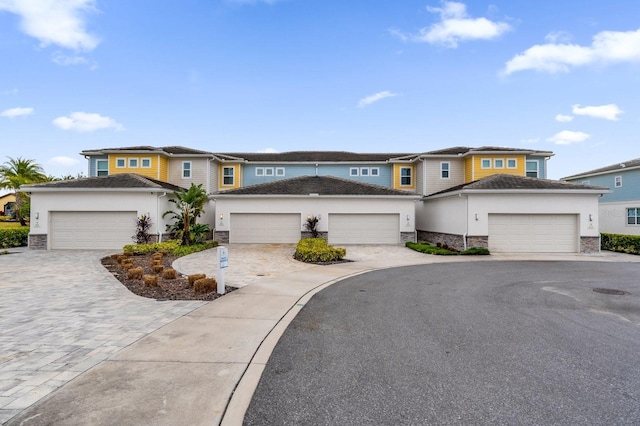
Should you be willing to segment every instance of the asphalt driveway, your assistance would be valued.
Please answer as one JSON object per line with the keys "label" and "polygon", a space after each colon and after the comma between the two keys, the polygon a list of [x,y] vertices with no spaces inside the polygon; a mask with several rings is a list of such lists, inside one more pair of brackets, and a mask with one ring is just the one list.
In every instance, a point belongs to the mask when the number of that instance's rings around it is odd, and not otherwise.
{"label": "asphalt driveway", "polygon": [[[636,263],[570,262],[518,262],[514,261],[422,265],[378,271],[346,279],[318,293],[293,320],[273,351],[244,420],[247,425],[345,424],[638,424],[640,411],[640,265]],[[621,290],[623,295],[596,293],[597,288]]]}

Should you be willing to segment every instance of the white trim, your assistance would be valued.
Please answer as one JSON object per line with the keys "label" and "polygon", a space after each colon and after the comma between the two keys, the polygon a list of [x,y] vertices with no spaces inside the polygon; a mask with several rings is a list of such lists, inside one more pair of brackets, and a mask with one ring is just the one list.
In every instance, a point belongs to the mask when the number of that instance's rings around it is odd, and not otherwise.
{"label": "white trim", "polygon": [[[440,179],[449,180],[451,175],[451,162],[447,161],[441,161],[440,164]],[[447,171],[447,177],[443,177],[443,172]],[[447,170],[444,170],[442,166],[446,164],[447,166]]]}
{"label": "white trim", "polygon": [[614,176],[614,187],[617,188],[621,188],[623,185],[622,179],[622,175],[616,175],[618,176]]}
{"label": "white trim", "polygon": [[[494,169],[504,169],[505,167],[505,160],[502,158],[495,158],[494,157],[493,162]],[[501,162],[501,164],[499,167],[498,162]]]}
{"label": "white trim", "polygon": [[285,167],[276,167],[275,170],[275,176],[279,176],[280,177],[285,176]]}
{"label": "white trim", "polygon": [[[109,163],[108,159],[95,159],[95,175],[96,177],[101,176],[99,173],[101,171],[106,171],[106,175],[102,175],[104,176],[108,176],[109,174]],[[100,169],[98,163],[101,162],[105,162],[106,164],[106,170],[102,170]]]}
{"label": "white trim", "polygon": [[[140,163],[139,158],[128,158],[128,168],[138,168],[140,167]],[[132,162],[135,162],[136,165],[134,166],[133,167]]]}
{"label": "white trim", "polygon": [[[374,176],[376,177],[380,176],[380,168],[378,167],[371,167],[370,170],[370,176]],[[375,170],[375,174],[374,172]]]}
{"label": "white trim", "polygon": [[360,170],[360,176],[369,177],[370,175],[370,168],[366,167],[361,167]]}
{"label": "white trim", "polygon": [[[222,169],[222,180],[220,184],[221,187],[226,187],[235,186],[235,167],[233,166],[223,166]],[[232,179],[232,183],[228,184],[224,183],[225,179],[225,177],[229,177]],[[225,175],[225,170],[228,169],[232,171],[231,175]]]}
{"label": "white trim", "polygon": [[[481,168],[482,169],[484,170],[491,169],[492,159],[490,158],[481,158],[480,162]],[[485,161],[488,161],[489,163],[489,164],[486,168],[484,164]]]}
{"label": "white trim", "polygon": [[351,167],[349,171],[349,176],[353,177],[355,176],[359,176],[360,174],[360,169],[357,167]]}
{"label": "white trim", "polygon": [[255,170],[255,176],[260,177],[266,176],[265,175],[265,168],[263,167],[256,167]]}
{"label": "white trim", "polygon": [[264,170],[264,175],[269,177],[273,177],[275,175],[275,171],[273,167],[265,167]]}
{"label": "white trim", "polygon": [[529,170],[527,166],[527,165],[531,163],[535,163],[536,165],[536,178],[539,178],[540,176],[540,165],[539,161],[535,160],[526,160],[525,165],[525,176],[529,176],[526,174],[533,171],[534,170]]}
{"label": "white trim", "polygon": [[[412,170],[413,172],[413,167],[406,167],[402,166],[404,167],[400,167],[399,180],[399,186],[402,187],[413,187],[413,175]],[[409,184],[403,184],[403,177],[405,178],[408,177],[409,179]],[[407,176],[403,176],[403,169],[404,170],[409,170],[409,175]]]}
{"label": "white trim", "polygon": [[[192,163],[191,161],[183,161],[182,163],[182,167],[181,178],[184,179],[192,179],[193,172]],[[188,171],[189,176],[185,176],[185,171]],[[185,169],[185,165],[187,164],[189,165],[188,169]]]}
{"label": "white trim", "polygon": [[[145,157],[140,159],[140,167],[143,168],[151,168],[152,166],[152,159],[148,157]],[[148,160],[149,164],[148,166],[144,166],[144,161],[147,160]]]}
{"label": "white trim", "polygon": [[[506,168],[509,169],[517,169],[517,158],[507,158],[506,161]],[[514,164],[513,166],[509,166],[509,162],[512,161],[514,162]]]}
{"label": "white trim", "polygon": [[[115,164],[116,168],[126,168],[127,163],[126,158],[120,157],[115,159]],[[121,166],[118,164],[121,159],[123,161],[123,165]]]}

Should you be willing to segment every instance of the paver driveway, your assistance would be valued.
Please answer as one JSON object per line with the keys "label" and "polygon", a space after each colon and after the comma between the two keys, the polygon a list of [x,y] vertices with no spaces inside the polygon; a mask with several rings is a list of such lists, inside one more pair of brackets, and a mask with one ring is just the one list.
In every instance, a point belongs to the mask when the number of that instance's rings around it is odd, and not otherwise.
{"label": "paver driveway", "polygon": [[27,407],[113,354],[149,333],[199,307],[204,302],[182,301],[157,301],[140,297],[131,293],[100,265],[99,259],[110,253],[102,251],[83,252],[79,251],[28,251],[23,253],[0,256],[0,423],[5,422]]}

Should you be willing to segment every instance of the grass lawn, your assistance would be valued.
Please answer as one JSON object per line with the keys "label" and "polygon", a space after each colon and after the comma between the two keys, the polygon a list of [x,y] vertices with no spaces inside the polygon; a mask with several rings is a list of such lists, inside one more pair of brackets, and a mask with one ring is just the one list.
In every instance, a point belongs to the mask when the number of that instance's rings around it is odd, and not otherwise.
{"label": "grass lawn", "polygon": [[[0,229],[17,229],[22,228],[19,222],[0,222]],[[29,227],[30,226],[26,226],[25,229],[28,229]]]}

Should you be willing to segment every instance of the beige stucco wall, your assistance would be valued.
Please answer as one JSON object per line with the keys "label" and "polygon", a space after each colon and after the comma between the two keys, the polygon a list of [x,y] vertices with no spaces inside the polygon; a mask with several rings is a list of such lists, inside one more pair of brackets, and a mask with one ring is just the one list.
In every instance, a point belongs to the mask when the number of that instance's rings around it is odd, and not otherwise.
{"label": "beige stucco wall", "polygon": [[[464,183],[465,173],[464,169],[465,165],[462,159],[451,158],[453,159],[429,159],[423,160],[426,170],[426,183],[424,189],[423,195],[429,195]],[[442,179],[440,176],[440,167],[442,162],[450,162],[449,179]]]}
{"label": "beige stucco wall", "polygon": [[640,207],[640,202],[625,201],[621,202],[603,203],[599,204],[599,211],[600,231],[604,233],[622,234],[629,235],[640,235],[640,225],[627,225],[627,208],[635,208]]}
{"label": "beige stucco wall", "polygon": [[[180,186],[188,189],[192,183],[196,185],[202,184],[204,189],[208,192],[212,192],[211,180],[210,177],[209,160],[205,158],[178,157],[176,158],[170,158],[168,165],[168,182],[174,185]],[[182,166],[185,161],[191,161],[191,178],[182,178]]]}
{"label": "beige stucco wall", "polygon": [[[328,213],[393,213],[400,214],[400,232],[413,232],[415,228],[415,203],[413,199],[389,199],[377,198],[359,199],[332,197],[311,196],[302,198],[256,198],[250,199],[244,198],[232,199],[222,198],[216,200],[216,231],[229,231],[229,218],[231,213],[301,213],[301,231],[304,230],[303,225],[309,215],[320,217],[317,229],[321,232],[328,232]],[[224,216],[220,222],[220,214]]]}

